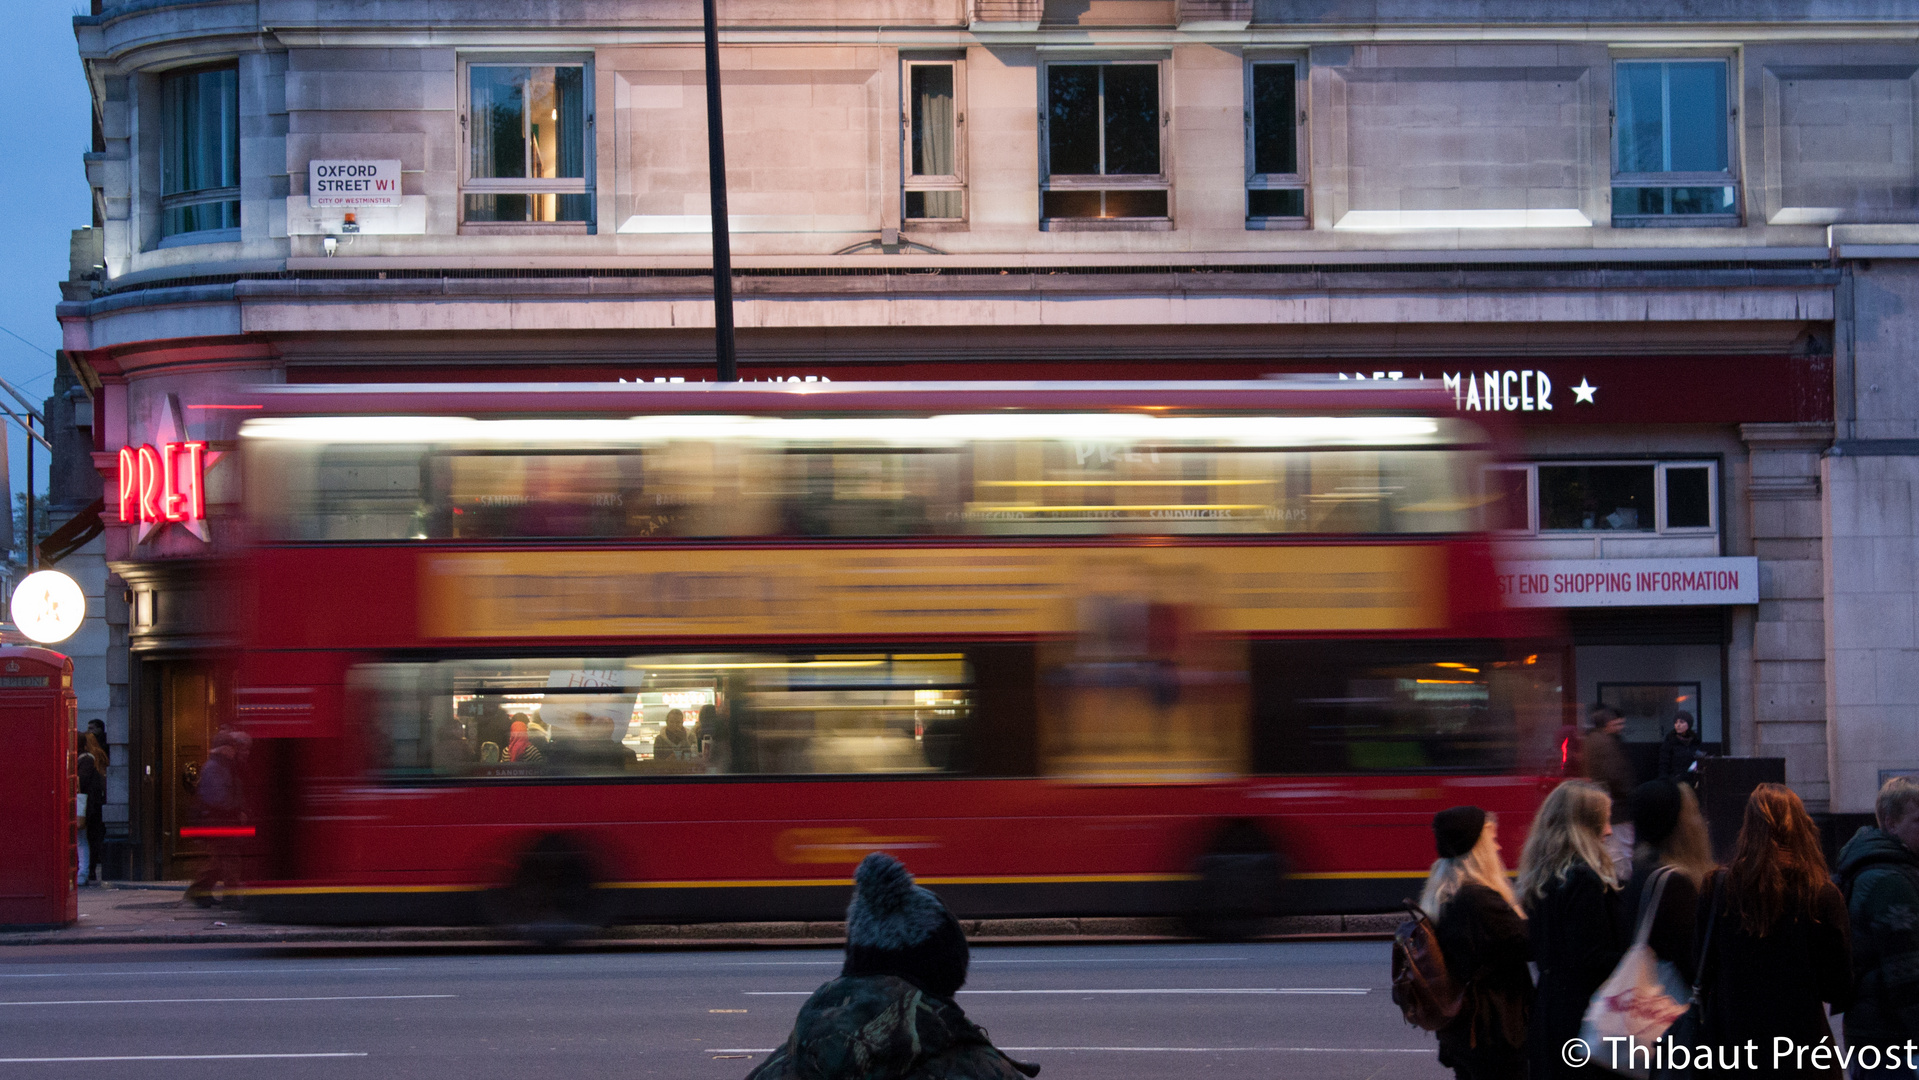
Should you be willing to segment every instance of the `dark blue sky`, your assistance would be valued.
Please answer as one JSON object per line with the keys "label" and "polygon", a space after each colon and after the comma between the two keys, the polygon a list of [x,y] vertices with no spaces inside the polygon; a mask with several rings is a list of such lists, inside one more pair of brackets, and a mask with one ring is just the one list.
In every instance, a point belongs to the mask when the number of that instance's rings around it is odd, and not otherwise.
{"label": "dark blue sky", "polygon": [[[72,16],[81,10],[72,0],[16,0],[6,5],[8,30],[13,37],[9,64],[0,65],[0,95],[14,103],[1,126],[12,162],[0,170],[0,204],[10,211],[5,240],[0,246],[0,327],[11,333],[0,333],[0,374],[39,402],[51,387],[54,365],[50,355],[61,344],[54,309],[59,297],[58,283],[67,275],[69,232],[92,223],[82,157],[90,144],[90,104],[72,30]],[[14,492],[24,488],[25,436],[9,422],[7,444]],[[37,486],[44,490],[45,454],[36,453]]]}

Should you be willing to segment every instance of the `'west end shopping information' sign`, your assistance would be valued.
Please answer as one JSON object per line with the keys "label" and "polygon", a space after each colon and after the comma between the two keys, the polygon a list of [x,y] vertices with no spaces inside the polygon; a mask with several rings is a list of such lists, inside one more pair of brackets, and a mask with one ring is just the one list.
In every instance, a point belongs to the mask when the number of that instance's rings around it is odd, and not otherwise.
{"label": "'west end shopping information' sign", "polygon": [[1499,564],[1498,587],[1504,602],[1515,607],[1653,606],[1688,605],[1749,605],[1758,603],[1758,560],[1754,557],[1673,558],[1515,561]]}

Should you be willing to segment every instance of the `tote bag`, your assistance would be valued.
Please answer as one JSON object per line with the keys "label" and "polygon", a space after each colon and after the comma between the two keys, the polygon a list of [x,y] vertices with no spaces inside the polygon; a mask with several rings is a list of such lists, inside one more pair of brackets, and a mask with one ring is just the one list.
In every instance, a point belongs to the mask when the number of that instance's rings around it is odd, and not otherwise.
{"label": "tote bag", "polygon": [[[1642,1080],[1648,1076],[1655,1042],[1688,1010],[1692,991],[1671,962],[1660,960],[1647,942],[1666,883],[1674,871],[1668,866],[1655,872],[1648,881],[1634,941],[1611,975],[1593,997],[1584,1016],[1581,1036],[1592,1049],[1595,1062],[1610,1067],[1633,1065],[1637,1068],[1615,1068],[1619,1071]],[[1629,1051],[1635,1046],[1641,1050],[1636,1062]],[[1607,1038],[1628,1039],[1630,1043],[1606,1042]]]}

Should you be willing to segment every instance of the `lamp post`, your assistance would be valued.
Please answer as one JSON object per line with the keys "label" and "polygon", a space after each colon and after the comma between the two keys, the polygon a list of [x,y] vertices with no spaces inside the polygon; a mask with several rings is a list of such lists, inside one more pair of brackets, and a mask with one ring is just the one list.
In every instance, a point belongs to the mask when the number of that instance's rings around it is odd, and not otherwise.
{"label": "lamp post", "polygon": [[737,382],[727,198],[727,186],[722,121],[720,74],[717,34],[716,0],[703,0],[707,122],[711,213],[717,376],[719,382]]}

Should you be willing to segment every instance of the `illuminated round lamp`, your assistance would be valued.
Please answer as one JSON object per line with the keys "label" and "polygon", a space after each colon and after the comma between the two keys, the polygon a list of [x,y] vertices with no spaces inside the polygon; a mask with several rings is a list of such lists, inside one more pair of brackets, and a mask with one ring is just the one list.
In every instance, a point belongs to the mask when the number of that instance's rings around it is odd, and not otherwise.
{"label": "illuminated round lamp", "polygon": [[82,625],[86,612],[86,599],[79,585],[69,575],[53,570],[41,570],[28,575],[17,586],[12,597],[11,610],[13,621],[24,634],[35,642],[50,644],[61,642],[72,636]]}

